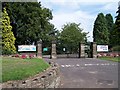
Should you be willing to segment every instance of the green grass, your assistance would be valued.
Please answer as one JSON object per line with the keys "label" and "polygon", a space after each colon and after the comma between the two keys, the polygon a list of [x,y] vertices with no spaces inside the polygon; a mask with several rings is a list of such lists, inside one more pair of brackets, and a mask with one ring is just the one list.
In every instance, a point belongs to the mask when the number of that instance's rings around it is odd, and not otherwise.
{"label": "green grass", "polygon": [[44,60],[36,58],[32,59],[23,59],[8,57],[3,57],[2,60],[2,82],[5,82],[11,80],[21,80],[29,77],[39,73],[43,71],[49,67],[49,64],[44,61]]}
{"label": "green grass", "polygon": [[104,60],[108,60],[116,62],[120,62],[120,57],[99,57],[99,59]]}

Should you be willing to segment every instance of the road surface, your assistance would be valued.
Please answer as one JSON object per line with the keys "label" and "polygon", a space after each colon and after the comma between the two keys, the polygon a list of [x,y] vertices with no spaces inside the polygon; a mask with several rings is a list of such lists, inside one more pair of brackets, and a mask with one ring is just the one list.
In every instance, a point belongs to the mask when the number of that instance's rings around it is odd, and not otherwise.
{"label": "road surface", "polygon": [[45,60],[49,61],[53,61],[59,64],[61,73],[61,83],[60,88],[118,88],[118,64],[117,62],[105,61],[97,59],[87,58],[86,59],[82,58],[78,59],[80,58],[63,58],[61,59],[53,59],[55,60],[47,59]]}

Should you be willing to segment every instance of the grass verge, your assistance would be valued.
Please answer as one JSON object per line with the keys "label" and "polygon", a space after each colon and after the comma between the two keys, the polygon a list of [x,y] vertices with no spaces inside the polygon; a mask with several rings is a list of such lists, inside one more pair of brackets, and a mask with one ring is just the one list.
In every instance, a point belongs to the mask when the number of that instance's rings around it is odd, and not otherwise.
{"label": "grass verge", "polygon": [[32,59],[23,59],[17,58],[7,57],[3,57],[2,60],[2,82],[5,82],[11,80],[21,80],[29,77],[39,73],[43,71],[49,67],[49,64],[44,61],[44,60],[36,58]]}
{"label": "grass verge", "polygon": [[103,60],[107,60],[116,62],[120,62],[120,57],[99,57],[99,59]]}

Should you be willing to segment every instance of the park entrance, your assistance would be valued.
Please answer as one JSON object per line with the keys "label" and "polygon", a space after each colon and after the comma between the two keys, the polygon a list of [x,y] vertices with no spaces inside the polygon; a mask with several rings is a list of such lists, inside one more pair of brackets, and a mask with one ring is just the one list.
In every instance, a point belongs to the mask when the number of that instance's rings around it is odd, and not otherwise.
{"label": "park entrance", "polygon": [[51,42],[46,40],[47,41],[43,40],[45,41],[42,41],[42,52],[43,58],[50,58],[51,52]]}
{"label": "park entrance", "polygon": [[56,41],[52,41],[51,43],[49,42],[43,44],[43,43],[42,41],[38,41],[37,44],[37,57],[41,57],[40,58],[44,57],[53,59],[58,58],[85,58],[85,57],[89,58],[87,57],[92,58],[96,58],[97,56],[97,50],[96,48],[97,46],[95,42],[88,43],[90,44],[79,43],[78,47],[75,49],[71,49],[70,51],[70,48],[66,47],[61,47],[57,45]]}
{"label": "park entrance", "polygon": [[71,45],[67,46],[69,45],[64,45],[63,43],[59,44],[61,43],[57,43],[56,50],[57,48],[57,58],[78,58],[79,56],[79,44],[78,42],[78,46],[74,47],[69,46]]}

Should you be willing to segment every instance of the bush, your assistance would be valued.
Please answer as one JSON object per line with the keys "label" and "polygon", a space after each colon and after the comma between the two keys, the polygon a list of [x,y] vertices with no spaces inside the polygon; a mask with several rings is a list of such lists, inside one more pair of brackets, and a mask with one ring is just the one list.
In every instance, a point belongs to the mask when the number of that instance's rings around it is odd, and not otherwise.
{"label": "bush", "polygon": [[2,52],[3,55],[9,55],[13,54],[12,51],[5,49],[7,50],[3,49]]}
{"label": "bush", "polygon": [[115,46],[111,49],[114,51],[120,51],[120,46]]}

